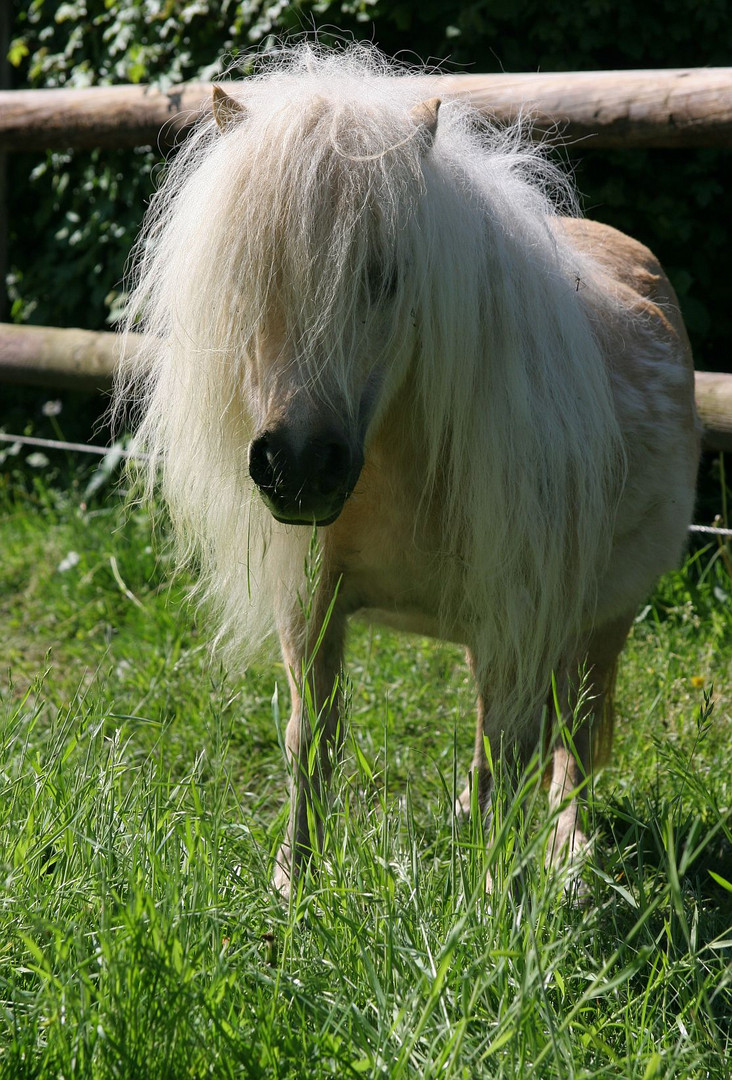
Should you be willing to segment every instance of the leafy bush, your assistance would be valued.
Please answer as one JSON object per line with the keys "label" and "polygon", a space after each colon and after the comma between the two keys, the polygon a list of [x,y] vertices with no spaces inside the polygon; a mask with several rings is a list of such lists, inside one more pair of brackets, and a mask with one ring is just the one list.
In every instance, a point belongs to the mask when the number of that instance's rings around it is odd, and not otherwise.
{"label": "leafy bush", "polygon": [[[477,71],[556,70],[713,65],[729,63],[728,43],[732,35],[732,9],[726,0],[652,0],[641,6],[629,0],[592,0],[585,5],[568,5],[565,0],[446,0],[319,0],[289,4],[282,0],[131,0],[119,5],[106,0],[15,0],[10,56],[16,86],[46,87],[128,82],[174,83],[186,79],[211,79],[228,59],[266,42],[271,35],[318,28],[325,39],[337,37],[334,24],[344,33],[372,39],[387,51],[412,59],[448,56],[450,67]],[[102,327],[114,317],[125,261],[154,182],[158,150],[144,147],[133,152],[100,150],[11,156],[10,245],[12,316],[15,321]],[[732,239],[729,186],[722,181],[731,166],[729,150],[624,151],[604,152],[584,146],[571,152],[588,213],[633,234],[653,248],[669,270],[683,305],[700,366],[727,368],[726,349],[732,335],[732,314],[727,298],[726,252]]]}

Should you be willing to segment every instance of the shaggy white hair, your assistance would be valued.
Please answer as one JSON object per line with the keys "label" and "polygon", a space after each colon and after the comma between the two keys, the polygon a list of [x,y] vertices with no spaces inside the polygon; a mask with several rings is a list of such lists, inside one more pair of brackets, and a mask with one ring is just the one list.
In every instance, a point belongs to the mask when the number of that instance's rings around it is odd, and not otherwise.
{"label": "shaggy white hair", "polygon": [[276,293],[298,361],[291,378],[339,402],[354,423],[358,404],[353,360],[362,348],[362,283],[376,272],[375,299],[388,290],[374,362],[388,365],[378,420],[406,378],[414,388],[413,414],[403,417],[424,454],[425,509],[435,491],[441,492],[443,529],[441,560],[440,633],[469,639],[478,663],[506,710],[507,731],[545,696],[552,669],[592,623],[597,582],[607,562],[626,463],[606,368],[587,312],[617,311],[591,260],[579,255],[551,224],[555,215],[574,211],[571,183],[522,132],[521,126],[489,127],[463,99],[443,102],[434,143],[409,118],[410,109],[440,89],[423,78],[406,77],[373,49],[356,45],[334,53],[309,45],[283,51],[261,63],[255,74],[226,88],[246,108],[246,119],[221,131],[206,117],[174,158],[148,212],[136,252],[127,330],[144,331],[143,345],[119,377],[118,400],[134,400],[148,493],[159,481],[183,559],[195,555],[204,595],[216,608],[221,636],[247,661],[262,648],[278,611],[301,587],[310,531],[275,523],[249,478],[246,449],[262,418],[250,366],[264,315]]}

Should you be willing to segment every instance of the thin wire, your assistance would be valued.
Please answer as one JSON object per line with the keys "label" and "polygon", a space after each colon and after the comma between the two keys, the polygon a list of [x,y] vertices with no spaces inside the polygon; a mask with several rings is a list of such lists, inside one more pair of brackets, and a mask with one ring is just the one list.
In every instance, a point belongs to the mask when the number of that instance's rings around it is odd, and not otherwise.
{"label": "thin wire", "polygon": [[12,435],[0,432],[0,441],[35,446],[51,449],[64,450],[100,455],[114,454],[119,457],[136,458],[142,458],[146,456],[117,446],[105,447],[75,443],[37,437]]}
{"label": "thin wire", "polygon": [[732,537],[732,529],[699,525],[689,525],[689,531],[705,534],[717,535],[719,536]]}
{"label": "thin wire", "polygon": [[[128,458],[145,459],[147,455],[130,450],[123,449],[118,446],[106,447],[75,443],[29,436],[19,436],[0,432],[0,441],[41,447],[52,449],[72,451],[93,454],[102,456],[110,454],[114,454],[121,458]],[[727,537],[732,537],[732,529],[692,524],[688,528],[690,532]]]}

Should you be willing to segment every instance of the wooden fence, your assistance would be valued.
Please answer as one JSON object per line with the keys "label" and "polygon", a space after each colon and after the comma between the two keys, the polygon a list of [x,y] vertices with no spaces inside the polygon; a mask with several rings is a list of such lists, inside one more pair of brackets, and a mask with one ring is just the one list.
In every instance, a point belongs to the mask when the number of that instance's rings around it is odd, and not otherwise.
{"label": "wooden fence", "polygon": [[[466,95],[483,114],[502,122],[524,113],[532,117],[534,129],[541,137],[548,131],[560,134],[565,141],[588,140],[587,146],[624,148],[653,147],[671,148],[732,145],[732,68],[614,71],[537,74],[447,75],[438,78],[444,93]],[[10,151],[76,147],[122,147],[174,142],[210,104],[211,84],[191,83],[163,91],[147,86],[119,86],[78,89],[25,90],[0,92],[0,150]]]}
{"label": "wooden fence", "polygon": [[[606,148],[732,146],[732,67],[644,71],[440,76],[437,80],[444,93],[466,95],[485,116],[502,123],[524,113],[532,118],[533,131],[541,138],[550,132],[567,145],[583,139],[583,149]],[[0,91],[0,153],[60,148],[121,147],[171,144],[183,137],[202,112],[210,107],[211,84],[191,83],[163,91],[147,86],[122,86],[76,89]],[[114,334],[0,324],[0,380],[28,384],[107,389],[120,346]],[[709,449],[732,450],[732,375],[698,372],[696,380],[697,402]]]}
{"label": "wooden fence", "polygon": [[[0,323],[0,380],[9,383],[49,387],[107,391],[111,388],[114,371],[121,352],[120,338],[113,333],[49,327],[21,326]],[[696,398],[698,411],[704,427],[705,447],[710,450],[732,451],[732,374],[696,371]],[[134,335],[128,343],[128,348],[134,348]]]}

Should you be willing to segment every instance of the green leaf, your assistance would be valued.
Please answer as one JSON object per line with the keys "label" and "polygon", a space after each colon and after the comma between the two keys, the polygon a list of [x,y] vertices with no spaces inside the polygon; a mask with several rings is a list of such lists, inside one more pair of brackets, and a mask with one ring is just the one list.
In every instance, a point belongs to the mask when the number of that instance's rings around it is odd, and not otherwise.
{"label": "green leaf", "polygon": [[30,56],[30,51],[24,39],[17,39],[11,43],[7,56],[9,63],[14,67],[18,68],[26,56]]}
{"label": "green leaf", "polygon": [[714,881],[723,888],[732,893],[732,883],[731,883],[720,875],[713,871],[709,870],[708,872]]}
{"label": "green leaf", "polygon": [[663,1062],[660,1054],[656,1052],[651,1055],[644,1072],[643,1080],[651,1080],[661,1075]]}

